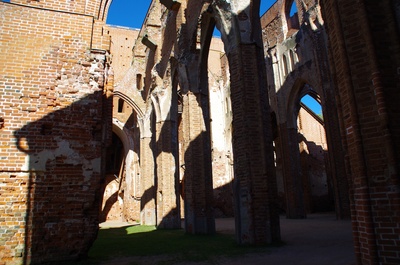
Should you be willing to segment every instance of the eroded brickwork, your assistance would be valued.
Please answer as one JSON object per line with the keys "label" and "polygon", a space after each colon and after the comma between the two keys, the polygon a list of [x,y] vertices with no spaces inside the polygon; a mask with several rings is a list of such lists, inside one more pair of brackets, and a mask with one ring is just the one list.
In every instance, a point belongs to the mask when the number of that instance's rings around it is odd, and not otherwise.
{"label": "eroded brickwork", "polygon": [[125,75],[131,64],[133,59],[133,55],[132,50],[138,35],[139,31],[138,29],[133,29],[122,27],[108,25],[104,27],[108,35],[110,35],[111,43],[110,47],[111,61],[110,63],[113,69],[114,73],[114,83],[117,87]]}
{"label": "eroded brickwork", "polygon": [[[398,15],[390,1],[292,1],[278,0],[259,22],[257,6],[251,0],[211,1],[187,0],[169,7],[153,0],[141,33],[115,29],[104,24],[111,1],[35,1],[13,0],[9,3],[0,2],[1,21],[0,118],[0,259],[3,264],[35,264],[75,259],[85,256],[97,233],[99,216],[106,217],[108,198],[122,204],[111,207],[111,216],[167,228],[179,227],[179,212],[185,219],[187,233],[214,233],[215,206],[232,199],[239,243],[257,244],[276,241],[280,238],[278,204],[288,217],[304,218],[313,203],[332,194],[319,193],[322,186],[331,184],[338,218],[347,218],[351,206],[355,247],[358,264],[399,264],[399,210],[398,152],[399,64]],[[312,119],[300,110],[299,101],[307,93],[322,104],[327,145],[318,142],[305,124]],[[121,146],[112,150],[123,153],[124,162],[106,178],[108,159],[106,148],[112,141],[111,131],[121,140]],[[210,41],[214,24],[220,29],[222,43]],[[104,189],[117,193],[117,199],[106,196],[101,207]],[[116,174],[120,185],[113,183],[113,190],[105,187]],[[291,3],[296,3],[298,13],[290,16],[289,11]],[[113,122],[111,126],[111,94],[114,89]],[[282,201],[277,201],[277,181],[281,187]],[[312,176],[308,188],[305,176]],[[327,171],[325,177],[321,172],[323,166]],[[300,154],[308,153],[304,160]],[[114,47],[110,42],[114,35]]]}
{"label": "eroded brickwork", "polygon": [[103,121],[111,118],[106,99],[107,81],[107,52],[91,50],[93,18],[87,15],[64,12],[55,12],[49,9],[35,8],[0,2],[2,31],[0,38],[2,51],[0,77],[0,95],[1,113],[4,123],[1,134],[1,204],[0,213],[1,245],[0,260],[6,264],[35,264],[62,259],[68,260],[84,256],[97,234],[98,208],[100,201],[98,196],[101,180],[103,143],[107,143],[104,131],[112,129]]}
{"label": "eroded brickwork", "polygon": [[344,8],[341,1],[327,1],[323,5],[326,17],[330,47],[337,47],[331,50],[331,64],[336,73],[337,95],[341,103],[338,112],[339,118],[342,122],[341,133],[345,139],[347,164],[351,185],[350,195],[352,210],[353,230],[355,249],[359,264],[398,264],[400,256],[398,249],[400,241],[398,227],[399,221],[399,185],[398,150],[392,149],[398,147],[398,104],[393,104],[399,100],[399,76],[395,69],[399,66],[399,49],[398,28],[394,27],[396,18],[392,11],[393,7],[390,1],[373,2],[365,1],[358,3],[351,3]]}
{"label": "eroded brickwork", "polygon": [[[277,1],[264,15],[261,20],[264,40],[264,47],[271,104],[276,120],[276,134],[275,143],[277,150],[277,166],[279,189],[280,196],[286,203],[283,208],[289,218],[304,218],[307,212],[312,212],[311,186],[310,182],[316,181],[319,177],[309,179],[309,173],[323,171],[327,175],[328,181],[324,197],[329,198],[333,191],[335,199],[334,203],[338,218],[348,218],[350,214],[348,194],[348,187],[343,158],[343,148],[340,144],[340,128],[336,113],[335,88],[331,79],[331,74],[328,64],[327,45],[324,24],[319,4],[312,1]],[[320,102],[324,116],[324,128],[327,139],[327,147],[317,145],[322,149],[326,150],[326,158],[320,159],[321,163],[307,163],[307,159],[302,145],[298,146],[301,121],[302,117],[299,113],[301,98],[307,94]],[[298,11],[290,16],[289,10],[291,2],[296,5]],[[304,139],[312,138],[312,133],[302,135]],[[332,209],[332,207],[317,207],[326,210]],[[318,124],[317,120],[313,120],[315,124]]]}

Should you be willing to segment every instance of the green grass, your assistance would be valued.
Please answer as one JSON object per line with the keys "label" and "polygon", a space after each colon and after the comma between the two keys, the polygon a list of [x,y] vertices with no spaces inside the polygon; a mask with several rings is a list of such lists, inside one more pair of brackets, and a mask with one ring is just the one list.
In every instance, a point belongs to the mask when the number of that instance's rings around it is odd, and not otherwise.
{"label": "green grass", "polygon": [[269,251],[267,246],[260,246],[254,247],[237,245],[233,235],[218,234],[212,235],[191,235],[187,234],[182,230],[157,230],[152,226],[131,226],[120,228],[104,228],[99,231],[98,237],[88,255],[88,259],[83,261],[73,263],[82,265],[91,264],[98,264],[102,261],[120,257],[132,257],[168,255],[168,260],[157,264],[173,264],[177,262],[188,261],[206,261],[212,263],[217,258],[221,256],[232,257],[249,253]]}

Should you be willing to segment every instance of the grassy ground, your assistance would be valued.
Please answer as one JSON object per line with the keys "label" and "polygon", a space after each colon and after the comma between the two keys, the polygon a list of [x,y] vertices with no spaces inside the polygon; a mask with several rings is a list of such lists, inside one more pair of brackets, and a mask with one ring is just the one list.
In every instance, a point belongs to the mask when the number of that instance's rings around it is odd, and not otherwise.
{"label": "grassy ground", "polygon": [[[254,247],[237,245],[233,235],[218,234],[214,235],[188,235],[182,230],[157,230],[152,226],[134,226],[119,228],[104,228],[99,231],[98,237],[90,251],[87,259],[79,262],[71,263],[72,264],[86,265],[99,264],[110,259],[132,257],[145,257],[168,256],[168,258],[155,263],[162,265],[174,264],[181,262],[211,262],[221,256],[228,257],[232,257],[242,255],[247,253],[264,252],[268,251],[267,246],[262,246]],[[133,262],[132,265],[137,264]]]}

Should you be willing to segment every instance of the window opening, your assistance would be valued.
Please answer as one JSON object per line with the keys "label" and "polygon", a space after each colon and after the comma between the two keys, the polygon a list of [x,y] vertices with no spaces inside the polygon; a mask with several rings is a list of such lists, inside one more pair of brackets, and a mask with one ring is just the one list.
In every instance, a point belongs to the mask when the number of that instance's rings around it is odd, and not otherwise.
{"label": "window opening", "polygon": [[282,59],[283,61],[284,72],[284,76],[285,78],[288,74],[288,68],[287,59],[285,55],[284,54]]}
{"label": "window opening", "polygon": [[293,1],[291,6],[289,14],[291,18],[292,17],[297,13],[297,8],[296,3],[297,2]]}
{"label": "window opening", "polygon": [[289,56],[290,54],[291,69],[293,71],[295,67],[295,58],[293,50],[290,50]]}
{"label": "window opening", "polygon": [[136,79],[136,85],[138,90],[141,91],[143,87],[141,86],[143,86],[142,83],[142,76],[141,74],[137,74]]}
{"label": "window opening", "polygon": [[305,95],[301,100],[301,104],[302,103],[310,109],[316,115],[322,119],[323,119],[322,108],[319,102],[309,95]]}
{"label": "window opening", "polygon": [[221,32],[216,28],[218,27],[214,27],[213,36],[214,37],[221,37]]}
{"label": "window opening", "polygon": [[123,99],[119,99],[118,102],[118,113],[122,113],[123,111],[124,100]]}

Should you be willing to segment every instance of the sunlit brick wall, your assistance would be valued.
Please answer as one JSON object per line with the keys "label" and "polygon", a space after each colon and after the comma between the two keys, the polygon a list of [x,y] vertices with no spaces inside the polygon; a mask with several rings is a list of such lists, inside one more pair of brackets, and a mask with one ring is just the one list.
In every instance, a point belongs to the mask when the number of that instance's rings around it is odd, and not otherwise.
{"label": "sunlit brick wall", "polygon": [[100,185],[101,160],[103,133],[103,122],[106,118],[103,109],[103,89],[106,83],[105,76],[107,55],[105,51],[91,51],[93,18],[88,16],[28,7],[0,2],[1,21],[0,46],[2,53],[0,60],[0,116],[4,122],[0,134],[0,264],[9,264],[36,263],[75,258],[85,253],[97,234],[98,200],[97,195]]}

